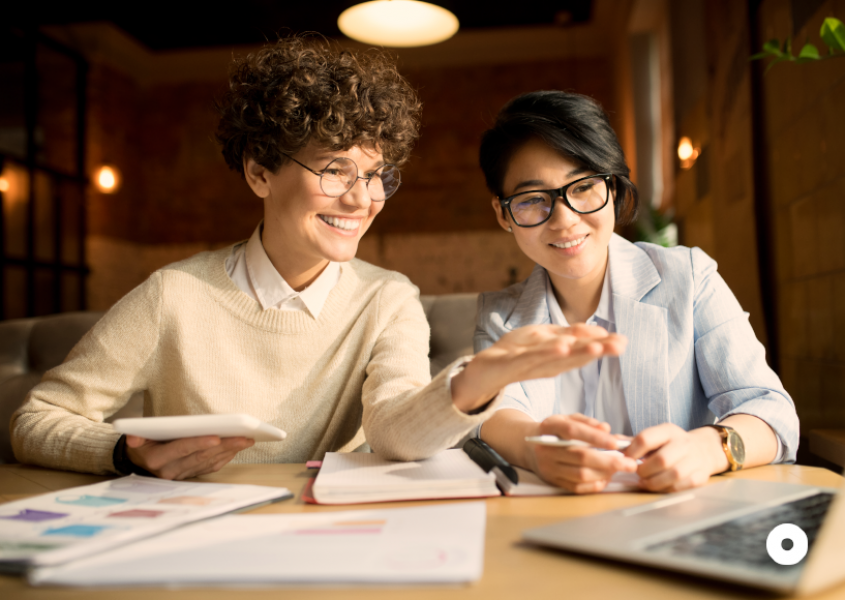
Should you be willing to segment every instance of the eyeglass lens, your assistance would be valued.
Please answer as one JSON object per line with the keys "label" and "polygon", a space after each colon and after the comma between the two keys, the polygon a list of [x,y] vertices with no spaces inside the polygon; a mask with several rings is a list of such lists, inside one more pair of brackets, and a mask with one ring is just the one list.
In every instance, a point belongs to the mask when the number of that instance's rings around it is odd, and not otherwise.
{"label": "eyeglass lens", "polygon": [[[323,192],[327,195],[333,197],[338,197],[346,193],[352,188],[359,177],[358,167],[354,161],[348,158],[340,157],[332,161],[322,172],[320,181]],[[400,171],[393,165],[387,164],[362,178],[367,179],[367,187],[371,199],[375,201],[383,201],[393,195],[401,183]]]}
{"label": "eyeglass lens", "polygon": [[[518,225],[537,225],[549,219],[553,207],[554,199],[549,191],[532,191],[514,196],[510,204],[511,214]],[[607,181],[602,177],[591,177],[579,181],[566,189],[566,198],[573,209],[579,213],[590,213],[603,207],[608,199]]]}

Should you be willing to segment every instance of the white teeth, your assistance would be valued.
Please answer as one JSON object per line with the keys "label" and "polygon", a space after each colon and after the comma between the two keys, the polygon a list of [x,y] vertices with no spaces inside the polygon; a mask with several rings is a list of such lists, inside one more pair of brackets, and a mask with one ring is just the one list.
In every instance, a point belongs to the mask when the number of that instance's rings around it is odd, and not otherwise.
{"label": "white teeth", "polygon": [[360,220],[354,219],[343,219],[329,216],[319,215],[322,220],[335,227],[344,230],[352,230],[357,229]]}
{"label": "white teeth", "polygon": [[569,242],[563,243],[558,243],[550,244],[555,247],[560,248],[569,248],[577,246],[585,240],[587,236],[582,237],[577,239]]}

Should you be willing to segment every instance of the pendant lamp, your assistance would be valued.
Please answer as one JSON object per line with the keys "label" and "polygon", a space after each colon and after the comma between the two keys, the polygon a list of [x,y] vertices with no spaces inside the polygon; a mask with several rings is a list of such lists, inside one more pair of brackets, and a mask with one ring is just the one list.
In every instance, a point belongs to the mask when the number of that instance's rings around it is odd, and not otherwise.
{"label": "pendant lamp", "polygon": [[345,35],[360,42],[374,45],[394,47],[414,47],[435,44],[450,38],[456,33],[459,27],[459,22],[455,15],[446,9],[430,3],[417,0],[374,0],[353,6],[343,12],[338,19],[338,26]]}

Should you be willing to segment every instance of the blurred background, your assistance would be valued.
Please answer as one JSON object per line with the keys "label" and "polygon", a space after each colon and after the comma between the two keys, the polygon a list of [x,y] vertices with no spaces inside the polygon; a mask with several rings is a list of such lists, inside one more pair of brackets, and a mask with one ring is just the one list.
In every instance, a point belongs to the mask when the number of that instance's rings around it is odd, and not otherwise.
{"label": "blurred background", "polygon": [[[490,1],[479,11],[476,3],[439,1],[460,19],[460,31],[444,43],[392,51],[424,102],[422,136],[403,175],[403,185],[361,242],[359,258],[407,274],[425,295],[492,290],[526,278],[532,268],[508,235],[497,228],[477,160],[478,140],[505,101],[520,93],[540,89],[561,89],[590,95],[603,105],[619,135],[642,195],[640,222],[619,232],[629,238],[701,247],[718,261],[719,269],[747,311],[771,363],[795,398],[804,432],[816,427],[845,427],[845,343],[845,252],[845,59],[780,64],[764,74],[765,62],[748,60],[769,38],[807,40],[823,49],[818,31],[825,16],[845,17],[845,0],[526,0],[519,2]],[[341,35],[336,17],[354,1],[301,3],[243,0],[202,6],[180,2],[70,3],[10,7],[0,26],[0,320],[78,310],[105,310],[157,268],[196,253],[247,238],[262,216],[262,206],[238,175],[228,170],[213,139],[216,122],[212,99],[224,89],[229,61],[282,34],[315,31],[355,48],[365,47]]]}

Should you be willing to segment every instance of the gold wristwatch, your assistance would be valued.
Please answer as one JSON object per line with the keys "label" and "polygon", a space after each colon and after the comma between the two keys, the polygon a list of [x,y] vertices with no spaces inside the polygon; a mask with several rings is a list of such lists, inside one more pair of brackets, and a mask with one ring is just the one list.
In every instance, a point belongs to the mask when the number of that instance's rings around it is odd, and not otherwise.
{"label": "gold wristwatch", "polygon": [[722,446],[730,466],[728,470],[733,471],[737,471],[742,469],[745,461],[745,447],[742,439],[736,430],[728,426],[717,424],[712,424],[708,427],[712,427],[719,431],[722,441]]}

